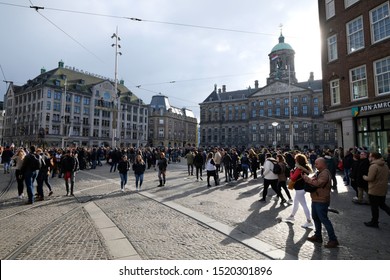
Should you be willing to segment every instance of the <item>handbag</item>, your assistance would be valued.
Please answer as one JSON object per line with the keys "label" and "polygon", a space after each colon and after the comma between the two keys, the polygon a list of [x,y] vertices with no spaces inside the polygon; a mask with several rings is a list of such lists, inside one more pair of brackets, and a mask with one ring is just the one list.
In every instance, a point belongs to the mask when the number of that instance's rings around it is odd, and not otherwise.
{"label": "handbag", "polygon": [[289,190],[293,190],[296,182],[302,179],[302,178],[297,179],[299,180],[294,181],[290,179],[288,183],[288,188]]}
{"label": "handbag", "polygon": [[317,188],[318,187],[313,187],[312,185],[305,183],[304,188],[305,192],[307,192],[311,193],[316,192]]}

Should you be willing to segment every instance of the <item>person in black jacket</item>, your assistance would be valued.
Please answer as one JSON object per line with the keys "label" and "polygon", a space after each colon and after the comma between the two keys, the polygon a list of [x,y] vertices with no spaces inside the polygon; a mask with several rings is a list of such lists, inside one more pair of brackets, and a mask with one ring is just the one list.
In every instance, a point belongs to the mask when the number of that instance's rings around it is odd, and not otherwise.
{"label": "person in black jacket", "polygon": [[[70,196],[69,195],[73,196],[74,194],[74,187],[76,171],[79,170],[79,163],[77,158],[77,154],[73,151],[69,150],[67,150],[61,162],[62,173],[64,174],[64,177],[66,189],[66,196]],[[70,194],[69,191],[69,180],[70,182]]]}
{"label": "person in black jacket", "polygon": [[36,167],[35,163],[36,161],[39,157],[35,153],[35,146],[31,146],[29,150],[29,153],[24,157],[23,162],[21,169],[21,173],[24,178],[27,190],[28,198],[28,202],[25,204],[33,204],[34,202],[34,187],[33,183],[37,175],[37,171],[40,167]]}
{"label": "person in black jacket", "polygon": [[196,174],[196,181],[199,181],[199,177],[202,181],[202,170],[204,163],[203,157],[201,153],[195,150],[194,153],[195,155],[193,161],[193,165],[195,166]]}
{"label": "person in black jacket", "polygon": [[132,166],[132,168],[134,172],[136,180],[136,191],[141,190],[141,188],[143,181],[144,174],[146,167],[145,163],[141,155],[137,155],[134,162]]}
{"label": "person in black jacket", "polygon": [[11,160],[11,159],[14,155],[13,151],[11,150],[10,146],[6,146],[6,147],[2,153],[1,155],[1,159],[3,164],[4,170],[4,174],[9,173],[10,173],[10,169],[11,165],[10,166]]}
{"label": "person in black jacket", "polygon": [[355,201],[359,200],[358,199],[358,185],[357,181],[358,181],[360,155],[357,153],[353,155],[353,159],[351,167],[350,178],[350,182],[351,186],[354,190],[356,194],[356,196],[352,199]]}
{"label": "person in black jacket", "polygon": [[166,180],[166,172],[168,164],[168,160],[166,159],[165,154],[166,153],[162,152],[161,151],[160,156],[157,162],[158,169],[158,173],[159,183],[158,187],[162,187],[165,186]]}
{"label": "person in black jacket", "polygon": [[128,160],[126,155],[123,155],[120,160],[117,167],[118,169],[121,181],[121,191],[124,192],[125,185],[127,184],[128,174],[128,172],[130,168],[130,164]]}
{"label": "person in black jacket", "polygon": [[359,163],[357,180],[358,192],[358,199],[352,201],[359,204],[368,203],[368,198],[365,202],[364,197],[364,193],[366,193],[367,198],[368,196],[368,182],[362,178],[364,175],[368,175],[368,172],[370,164],[368,157],[368,151],[364,150],[360,150],[360,158]]}
{"label": "person in black jacket", "polygon": [[37,190],[38,196],[37,200],[39,201],[43,201],[44,199],[43,183],[45,183],[49,190],[49,197],[53,194],[51,185],[50,184],[48,179],[51,171],[51,164],[50,157],[48,153],[43,153],[42,149],[38,148],[37,151],[37,155],[38,153],[40,157],[41,165],[36,179],[37,181]]}
{"label": "person in black jacket", "polygon": [[353,157],[352,150],[354,149],[350,148],[346,153],[346,154],[343,158],[342,163],[343,161],[344,177],[344,181],[346,186],[348,186],[350,183],[350,173],[353,161]]}

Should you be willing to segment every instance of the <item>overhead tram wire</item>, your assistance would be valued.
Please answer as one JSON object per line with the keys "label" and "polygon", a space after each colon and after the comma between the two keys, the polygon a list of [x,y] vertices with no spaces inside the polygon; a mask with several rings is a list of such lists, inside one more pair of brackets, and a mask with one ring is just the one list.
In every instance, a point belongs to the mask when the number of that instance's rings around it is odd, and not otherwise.
{"label": "overhead tram wire", "polygon": [[6,5],[25,8],[29,8],[40,9],[50,10],[54,11],[70,13],[86,15],[104,17],[122,19],[140,22],[146,22],[158,24],[172,25],[177,26],[195,28],[222,31],[240,33],[256,35],[275,36],[275,34],[259,32],[243,30],[223,28],[218,27],[206,26],[191,24],[172,22],[154,20],[144,19],[133,17],[104,14],[72,10],[55,8],[47,7],[40,7],[32,5],[32,6],[15,5],[10,3],[0,2],[0,5]]}
{"label": "overhead tram wire", "polygon": [[[92,55],[101,62],[104,63],[104,61],[99,57],[82,44],[69,34],[48,18],[41,13],[40,13],[38,9],[37,8],[36,12],[40,15],[50,23],[62,32],[73,41],[85,50]],[[31,7],[34,8],[36,7]]]}

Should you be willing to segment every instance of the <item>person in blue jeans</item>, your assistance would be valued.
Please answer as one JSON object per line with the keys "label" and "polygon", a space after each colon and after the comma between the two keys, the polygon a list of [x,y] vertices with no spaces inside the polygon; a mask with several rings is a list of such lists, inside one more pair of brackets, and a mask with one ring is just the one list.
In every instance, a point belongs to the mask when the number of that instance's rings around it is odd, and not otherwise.
{"label": "person in blue jeans", "polygon": [[146,167],[146,165],[141,155],[137,155],[134,162],[132,166],[132,168],[134,172],[136,181],[136,191],[141,190],[142,185],[143,181],[144,174]]}
{"label": "person in blue jeans", "polygon": [[327,248],[338,248],[339,243],[337,238],[332,224],[328,217],[328,210],[330,202],[330,198],[332,175],[327,168],[327,164],[325,158],[318,158],[315,162],[315,166],[318,171],[314,177],[308,177],[306,174],[302,175],[303,180],[308,184],[314,187],[316,187],[316,191],[311,193],[312,205],[312,217],[314,222],[315,228],[315,234],[307,239],[309,241],[319,243],[323,243],[322,234],[322,224],[324,225],[327,231],[329,239],[328,243],[324,246]]}
{"label": "person in blue jeans", "polygon": [[118,164],[118,169],[121,181],[121,191],[124,192],[124,189],[127,183],[128,176],[128,172],[130,168],[130,164],[128,160],[126,155],[123,155],[120,160]]}
{"label": "person in blue jeans", "polygon": [[39,167],[40,166],[36,167],[34,163],[36,158],[39,156],[35,154],[35,146],[31,146],[28,154],[24,157],[23,162],[21,169],[21,174],[23,174],[24,179],[26,186],[28,198],[28,200],[25,204],[33,204],[34,202],[34,186],[33,184],[36,178]]}

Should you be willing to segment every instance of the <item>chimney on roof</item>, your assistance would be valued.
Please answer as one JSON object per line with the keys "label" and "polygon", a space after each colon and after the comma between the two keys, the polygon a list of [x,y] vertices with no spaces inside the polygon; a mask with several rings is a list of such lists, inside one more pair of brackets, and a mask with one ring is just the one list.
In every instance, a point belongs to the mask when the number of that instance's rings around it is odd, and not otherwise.
{"label": "chimney on roof", "polygon": [[58,68],[64,68],[64,62],[62,60],[58,62]]}
{"label": "chimney on roof", "polygon": [[311,82],[315,81],[314,80],[314,72],[310,72],[310,76],[308,81]]}
{"label": "chimney on roof", "polygon": [[214,91],[217,92],[217,84],[214,84]]}
{"label": "chimney on roof", "polygon": [[124,80],[122,78],[120,81],[120,85],[124,85]]}
{"label": "chimney on roof", "polygon": [[259,84],[258,80],[255,80],[255,89],[258,89],[259,88]]}
{"label": "chimney on roof", "polygon": [[225,93],[226,91],[226,85],[222,85],[222,92]]}
{"label": "chimney on roof", "polygon": [[46,69],[43,67],[42,66],[40,73],[42,74],[46,72]]}
{"label": "chimney on roof", "polygon": [[218,89],[218,90],[219,95],[222,91],[221,89]]}

